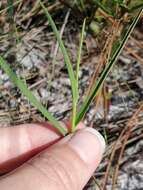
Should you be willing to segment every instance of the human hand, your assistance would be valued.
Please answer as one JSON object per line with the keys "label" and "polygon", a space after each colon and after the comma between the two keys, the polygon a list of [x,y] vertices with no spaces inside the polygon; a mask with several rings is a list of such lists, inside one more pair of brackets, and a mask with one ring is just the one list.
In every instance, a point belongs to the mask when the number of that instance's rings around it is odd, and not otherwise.
{"label": "human hand", "polygon": [[[105,143],[103,138],[95,129],[89,128],[84,128],[83,124],[79,124],[78,129],[79,129],[75,134],[71,134],[64,138],[63,138],[52,128],[50,124],[43,123],[45,124],[27,124],[19,126],[13,127],[4,128],[0,128],[0,174],[8,173],[7,175],[3,175],[0,179],[0,189],[5,190],[64,190],[82,190],[85,185],[88,181],[99,164],[102,158],[103,153],[105,148]],[[21,167],[17,168],[20,164],[24,164]],[[9,173],[7,172],[14,170],[14,171]]]}

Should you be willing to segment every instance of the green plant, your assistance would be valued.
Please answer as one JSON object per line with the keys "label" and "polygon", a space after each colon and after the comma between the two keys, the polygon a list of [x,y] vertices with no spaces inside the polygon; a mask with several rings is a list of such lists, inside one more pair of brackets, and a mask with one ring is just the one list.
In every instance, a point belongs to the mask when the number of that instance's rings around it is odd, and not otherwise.
{"label": "green plant", "polygon": [[[85,30],[86,24],[86,19],[84,19],[81,35],[79,49],[77,57],[77,60],[76,71],[73,70],[72,64],[67,49],[66,49],[55,24],[50,14],[45,6],[41,0],[39,0],[40,4],[44,13],[47,18],[48,21],[51,26],[59,44],[59,46],[63,54],[65,64],[66,64],[71,84],[72,94],[72,117],[71,121],[72,131],[73,133],[76,129],[77,124],[82,120],[92,102],[99,92],[105,80],[115,63],[124,46],[128,39],[138,20],[141,14],[142,10],[141,9],[137,12],[139,12],[136,17],[132,20],[131,21],[129,27],[126,28],[123,33],[121,37],[113,46],[110,58],[108,63],[104,69],[103,70],[97,82],[93,85],[91,93],[85,99],[80,109],[78,109],[78,101],[79,97],[78,86],[78,77],[80,66],[81,56]],[[17,76],[12,70],[8,64],[1,55],[0,58],[0,65],[2,69],[6,72],[9,77],[21,91],[30,101],[44,116],[46,118],[52,123],[54,127],[58,129],[61,133],[61,134],[65,135],[67,134],[67,130],[61,126],[60,122],[56,121],[58,120],[52,116],[47,110],[35,97],[32,93],[22,81],[22,80],[17,77]],[[111,16],[112,15],[113,15],[107,6],[106,2],[105,0],[105,4],[98,0],[94,0],[97,6]],[[124,6],[124,1],[115,1],[112,3],[119,3],[120,6]],[[81,5],[84,6],[84,1],[80,1]],[[11,5],[8,6],[11,7]]]}
{"label": "green plant", "polygon": [[2,57],[0,55],[0,65],[1,67],[9,77],[14,83],[21,91],[29,100],[44,116],[46,118],[54,125],[54,127],[58,129],[61,133],[61,134],[66,135],[67,133],[66,129],[64,129],[56,119],[48,112],[46,108],[42,106],[42,105],[36,98],[32,93],[27,87],[22,80],[18,78],[18,76],[14,73],[10,67]]}
{"label": "green plant", "polygon": [[63,42],[61,38],[60,39],[60,35],[52,18],[51,17],[51,16],[46,8],[42,2],[41,0],[40,3],[40,4],[51,26],[58,41],[60,47],[63,54],[64,60],[67,67],[70,80],[71,84],[72,92],[73,104],[72,102],[73,107],[73,111],[72,124],[72,132],[75,128],[75,116],[76,108],[76,104],[78,100],[78,90],[77,83],[74,72],[72,66],[67,50],[65,47]]}
{"label": "green plant", "polygon": [[83,118],[89,107],[91,103],[95,97],[98,93],[102,86],[106,78],[111,70],[113,66],[116,62],[118,57],[123,49],[129,37],[141,15],[142,11],[143,10],[140,10],[138,15],[136,17],[131,24],[129,28],[125,33],[121,42],[118,47],[115,51],[110,59],[109,63],[107,65],[104,70],[103,70],[101,75],[97,82],[93,88],[92,92],[91,92],[90,96],[86,97],[86,99],[84,101],[83,105],[81,107],[79,112],[78,113],[76,121],[76,124],[78,124],[82,118]]}

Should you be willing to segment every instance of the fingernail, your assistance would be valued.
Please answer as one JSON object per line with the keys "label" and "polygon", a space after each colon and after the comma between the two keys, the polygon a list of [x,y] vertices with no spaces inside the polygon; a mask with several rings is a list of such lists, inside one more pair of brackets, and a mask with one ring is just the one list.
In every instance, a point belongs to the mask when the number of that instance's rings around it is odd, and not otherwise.
{"label": "fingernail", "polygon": [[91,164],[95,162],[97,163],[100,162],[100,161],[105,150],[105,141],[102,135],[96,130],[92,128],[85,128],[80,130],[79,130],[75,135],[71,137],[71,138],[68,142],[68,143],[72,148],[80,157],[82,160],[88,164]]}
{"label": "fingernail", "polygon": [[104,138],[97,130],[93,128],[88,127],[84,129],[86,130],[84,131],[86,131],[96,136],[101,144],[103,152],[104,153],[106,145]]}

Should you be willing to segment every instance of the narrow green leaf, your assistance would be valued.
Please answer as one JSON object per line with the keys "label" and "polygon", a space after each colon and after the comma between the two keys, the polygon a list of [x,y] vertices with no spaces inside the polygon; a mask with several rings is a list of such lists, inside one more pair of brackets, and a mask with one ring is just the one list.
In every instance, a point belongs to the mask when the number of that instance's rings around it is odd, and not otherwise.
{"label": "narrow green leaf", "polygon": [[75,103],[78,98],[78,89],[76,80],[74,72],[72,66],[68,53],[60,36],[60,34],[52,18],[47,9],[44,5],[41,0],[40,0],[40,4],[50,24],[56,37],[59,44],[59,46],[63,54],[64,60],[67,67],[68,72],[71,84],[72,91],[73,105],[73,114],[74,116],[75,108]]}
{"label": "narrow green leaf", "polygon": [[79,68],[80,68],[81,56],[83,45],[84,39],[84,35],[86,24],[86,19],[84,19],[83,26],[82,25],[82,30],[80,39],[80,43],[78,52],[77,61],[76,74],[76,79],[78,85]]}
{"label": "narrow green leaf", "polygon": [[22,81],[22,80],[17,77],[17,76],[10,67],[8,63],[6,63],[6,62],[0,55],[0,65],[1,67],[9,77],[11,80],[21,91],[29,100],[43,115],[46,118],[51,122],[52,125],[53,123],[53,127],[57,128],[60,132],[61,134],[65,136],[67,134],[67,130],[61,126],[59,122],[50,114],[47,110],[36,98],[32,93]]}
{"label": "narrow green leaf", "polygon": [[108,64],[103,71],[100,77],[92,91],[90,95],[91,96],[86,97],[86,98],[78,113],[76,120],[76,125],[81,121],[88,109],[91,103],[94,99],[98,93],[102,86],[106,78],[111,70],[113,66],[116,62],[117,59],[124,47],[129,37],[137,23],[142,13],[142,10],[140,10],[139,13],[133,21],[129,27],[129,28],[125,34],[123,39],[121,43],[114,54],[113,55]]}
{"label": "narrow green leaf", "polygon": [[[81,59],[82,47],[83,47],[84,35],[86,23],[86,19],[84,19],[83,26],[82,25],[82,30],[81,34],[80,41],[79,49],[77,58],[76,73],[76,77],[77,89],[78,87],[78,81],[79,71]],[[73,106],[72,121],[72,131],[74,132],[76,129],[75,120],[76,122],[77,107],[79,95],[78,93],[77,99],[73,102]]]}

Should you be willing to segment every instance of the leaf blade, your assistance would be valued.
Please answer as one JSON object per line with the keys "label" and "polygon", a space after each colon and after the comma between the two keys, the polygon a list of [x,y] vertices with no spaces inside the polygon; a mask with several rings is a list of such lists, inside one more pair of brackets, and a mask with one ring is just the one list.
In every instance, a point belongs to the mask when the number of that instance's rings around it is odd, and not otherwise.
{"label": "leaf blade", "polygon": [[[48,20],[51,26],[56,37],[59,44],[59,46],[63,54],[64,60],[67,67],[68,72],[71,84],[72,92],[72,99],[73,97],[72,103],[73,107],[72,114],[72,124],[73,126],[75,122],[73,122],[75,115],[76,110],[75,107],[77,103],[78,95],[78,87],[74,72],[72,67],[70,59],[67,51],[62,40],[55,24],[52,18],[47,9],[44,5],[42,1],[40,0],[40,4],[43,9],[44,12],[47,17]],[[76,127],[72,126],[72,129]]]}
{"label": "leaf blade", "polygon": [[112,57],[108,64],[105,68],[100,77],[98,81],[94,87],[92,92],[91,92],[90,96],[87,97],[85,101],[81,107],[79,112],[78,113],[76,120],[76,125],[81,121],[88,109],[91,103],[98,93],[104,82],[106,78],[111,70],[117,59],[119,55],[123,49],[128,39],[134,28],[142,13],[142,8],[139,12],[139,13],[134,20],[130,26],[124,37],[124,40],[123,38],[122,42]]}
{"label": "leaf blade", "polygon": [[76,80],[78,84],[78,76],[81,59],[81,55],[83,46],[84,39],[84,35],[86,24],[86,19],[84,19],[83,26],[82,25],[82,30],[80,39],[80,43],[78,52],[77,61],[76,74]]}
{"label": "leaf blade", "polygon": [[14,83],[21,91],[29,100],[43,115],[46,118],[50,121],[53,126],[54,127],[60,131],[63,136],[64,134],[64,137],[67,133],[67,130],[63,128],[60,124],[47,110],[36,98],[32,93],[22,81],[22,80],[17,77],[17,76],[3,58],[0,55],[0,65],[1,67],[9,77]]}
{"label": "leaf blade", "polygon": [[[80,43],[78,53],[77,59],[76,70],[76,77],[77,89],[78,87],[78,83],[79,69],[81,60],[82,46],[83,48],[84,35],[86,24],[86,20],[85,18],[82,26],[81,36],[80,39]],[[74,103],[73,104],[72,122],[72,132],[74,132],[76,128],[76,122],[77,106],[79,97],[79,93],[78,96]]]}

